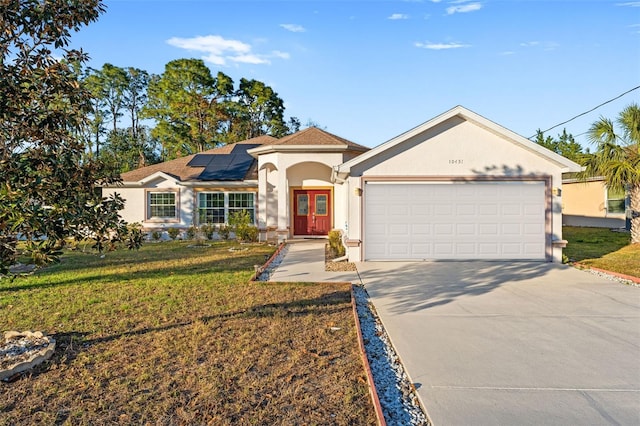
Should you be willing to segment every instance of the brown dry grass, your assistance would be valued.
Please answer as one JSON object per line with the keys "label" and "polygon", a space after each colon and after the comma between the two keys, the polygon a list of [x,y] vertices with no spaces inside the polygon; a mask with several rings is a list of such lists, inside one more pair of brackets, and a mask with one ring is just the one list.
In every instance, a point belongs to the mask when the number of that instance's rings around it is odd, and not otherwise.
{"label": "brown dry grass", "polygon": [[248,283],[254,264],[261,262],[273,249],[258,245],[231,253],[227,242],[205,249],[186,249],[181,242],[148,245],[140,253],[114,253],[102,260],[93,256],[73,254],[62,264],[27,279],[0,282],[0,329],[43,329],[57,339],[58,347],[51,361],[12,383],[0,383],[0,424],[150,424],[154,425],[195,424],[235,425],[302,424],[368,425],[376,423],[356,342],[349,284],[294,284]]}

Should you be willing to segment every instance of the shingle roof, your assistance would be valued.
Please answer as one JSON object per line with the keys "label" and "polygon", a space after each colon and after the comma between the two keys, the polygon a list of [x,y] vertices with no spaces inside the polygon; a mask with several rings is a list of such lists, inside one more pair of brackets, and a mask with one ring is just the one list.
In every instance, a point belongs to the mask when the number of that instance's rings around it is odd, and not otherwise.
{"label": "shingle roof", "polygon": [[[203,170],[203,167],[191,167],[186,165],[194,158],[195,154],[144,167],[124,173],[120,176],[124,182],[136,182],[141,180],[158,172],[162,172],[174,177],[182,181],[196,180]],[[205,151],[198,154],[230,154],[235,144],[272,144],[278,140],[268,135],[264,135],[258,137]],[[250,167],[245,179],[257,179],[256,167]]]}
{"label": "shingle roof", "polygon": [[333,145],[346,146],[360,150],[366,150],[370,149],[333,134],[315,127],[310,127],[308,128],[269,143],[269,144],[274,146],[279,145]]}

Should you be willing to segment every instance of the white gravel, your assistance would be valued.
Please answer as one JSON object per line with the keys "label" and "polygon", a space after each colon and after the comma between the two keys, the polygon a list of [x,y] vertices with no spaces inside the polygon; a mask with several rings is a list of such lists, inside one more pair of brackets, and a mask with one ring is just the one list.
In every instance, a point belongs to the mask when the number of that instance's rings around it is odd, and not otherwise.
{"label": "white gravel", "polygon": [[413,385],[410,381],[384,329],[369,300],[369,296],[363,286],[357,284],[354,289],[357,310],[367,356],[385,420],[390,425],[429,425],[428,419],[420,405]]}
{"label": "white gravel", "polygon": [[288,250],[288,245],[285,245],[273,259],[258,276],[256,280],[259,281],[269,281],[271,275],[274,270],[280,265],[286,254]]}
{"label": "white gravel", "polygon": [[636,287],[640,287],[640,283],[636,283],[630,280],[625,279],[614,275],[609,274],[599,271],[591,269],[588,269],[589,272],[595,275],[599,276],[608,280],[618,282],[623,284],[632,286]]}

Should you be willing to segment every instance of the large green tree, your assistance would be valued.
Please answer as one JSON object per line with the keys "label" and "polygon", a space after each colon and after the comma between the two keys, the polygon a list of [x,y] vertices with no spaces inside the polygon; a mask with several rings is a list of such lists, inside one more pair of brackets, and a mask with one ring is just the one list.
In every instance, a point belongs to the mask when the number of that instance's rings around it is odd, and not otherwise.
{"label": "large green tree", "polygon": [[[103,164],[85,157],[85,146],[78,136],[87,114],[91,111],[91,94],[79,83],[77,68],[88,59],[83,52],[68,48],[72,32],[98,19],[104,8],[100,0],[2,0],[0,4],[0,275],[6,274],[19,256],[30,256],[34,264],[44,264],[57,260],[68,237],[95,237],[99,249],[111,238],[119,239],[127,230],[117,212],[123,207],[123,200],[118,195],[105,200],[96,189],[96,184],[117,182],[116,178],[108,174]],[[17,239],[25,240],[18,246]]]}
{"label": "large green tree", "polygon": [[167,63],[163,75],[151,77],[148,90],[148,101],[143,110],[144,116],[155,120],[157,124],[152,133],[162,144],[167,158],[174,158],[205,150],[214,147],[218,140],[218,131],[226,117],[225,105],[232,95],[233,85],[231,78],[221,73],[214,77],[201,59],[179,59]]}
{"label": "large green tree", "polygon": [[146,165],[158,163],[160,160],[160,150],[159,143],[155,139],[151,137],[147,128],[142,126],[137,129],[135,139],[133,136],[133,132],[130,128],[118,129],[109,132],[99,157],[101,161],[107,164],[116,172],[121,173],[129,171]]}
{"label": "large green tree", "polygon": [[267,134],[276,137],[281,137],[287,134],[289,130],[284,120],[284,102],[273,89],[262,82],[253,79],[249,80],[242,78],[236,93],[237,97],[237,105],[239,113],[239,122],[236,127],[241,139],[247,139]]}
{"label": "large green tree", "polygon": [[616,190],[627,190],[630,198],[630,209],[627,213],[631,220],[631,243],[640,243],[640,108],[637,104],[633,103],[620,112],[615,122],[603,116],[591,126],[588,133],[590,141],[596,145],[596,151],[584,162],[585,170],[581,176],[586,177],[602,176],[609,188]]}

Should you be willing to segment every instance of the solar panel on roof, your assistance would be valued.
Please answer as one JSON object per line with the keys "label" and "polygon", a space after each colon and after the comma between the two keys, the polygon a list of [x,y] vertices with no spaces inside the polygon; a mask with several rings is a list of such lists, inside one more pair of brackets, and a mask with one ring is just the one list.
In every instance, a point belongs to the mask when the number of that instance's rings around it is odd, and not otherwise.
{"label": "solar panel on roof", "polygon": [[196,154],[187,164],[187,166],[192,167],[204,167],[208,165],[214,155],[212,154]]}
{"label": "solar panel on roof", "polygon": [[254,161],[253,157],[246,152],[249,149],[259,146],[261,144],[236,144],[233,148],[230,154],[202,154],[212,157],[210,161],[206,164],[205,168],[198,177],[201,180],[242,180],[245,176]]}

